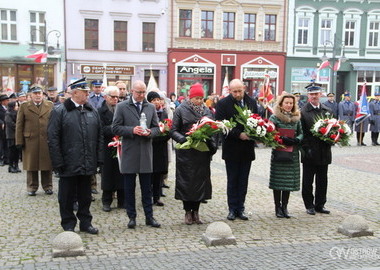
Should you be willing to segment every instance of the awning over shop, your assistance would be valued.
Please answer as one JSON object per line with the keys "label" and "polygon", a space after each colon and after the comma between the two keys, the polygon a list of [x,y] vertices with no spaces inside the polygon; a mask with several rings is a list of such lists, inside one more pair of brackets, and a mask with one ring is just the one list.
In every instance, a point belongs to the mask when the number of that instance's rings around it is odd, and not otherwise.
{"label": "awning over shop", "polygon": [[375,71],[380,71],[380,63],[369,63],[357,62],[355,63],[351,63],[353,67],[353,70],[358,70]]}

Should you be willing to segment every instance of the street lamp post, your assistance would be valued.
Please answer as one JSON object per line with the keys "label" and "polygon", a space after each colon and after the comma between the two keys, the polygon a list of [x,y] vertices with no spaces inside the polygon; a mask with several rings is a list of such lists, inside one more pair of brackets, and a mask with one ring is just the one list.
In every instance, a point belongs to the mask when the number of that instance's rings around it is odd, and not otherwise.
{"label": "street lamp post", "polygon": [[[58,30],[52,30],[48,32],[47,31],[46,20],[44,20],[44,30],[42,31],[39,29],[32,29],[31,32],[31,38],[32,36],[30,51],[36,51],[36,49],[34,46],[35,35],[37,31],[38,32],[43,35],[44,39],[44,53],[48,53],[46,54],[51,55],[61,50],[60,49],[59,39],[62,33]],[[44,80],[45,88],[47,88],[48,84],[49,67],[47,62],[46,60],[44,67]],[[56,37],[57,40],[56,47],[52,46],[49,46],[49,35],[53,33],[54,33]]]}
{"label": "street lamp post", "polygon": [[[345,49],[344,42],[340,40],[338,43],[336,33],[334,35],[334,39],[333,41],[327,40],[324,42],[324,55],[320,58],[323,62],[326,61],[330,59],[326,54],[326,49],[327,45],[331,45],[332,47],[332,56],[330,65],[331,71],[330,84],[329,89],[330,87],[330,92],[336,94],[336,87],[337,81],[336,83],[337,74],[337,70],[335,70],[335,67],[336,61],[340,61],[342,63],[346,62],[349,59],[345,57]],[[338,59],[336,58],[337,52],[340,48],[342,51],[342,56]]]}

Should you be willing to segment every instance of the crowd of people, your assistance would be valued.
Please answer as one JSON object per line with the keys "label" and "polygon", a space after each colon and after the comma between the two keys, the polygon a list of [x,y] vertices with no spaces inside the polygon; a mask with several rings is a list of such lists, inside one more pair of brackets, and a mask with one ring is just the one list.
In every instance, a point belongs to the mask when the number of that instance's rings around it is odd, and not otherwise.
{"label": "crowd of people", "polygon": [[[128,228],[136,228],[136,179],[138,175],[146,226],[158,227],[162,226],[154,217],[153,206],[164,206],[162,189],[165,185],[172,151],[172,142],[182,144],[187,141],[187,132],[203,117],[218,120],[229,120],[235,118],[240,107],[268,117],[279,133],[284,147],[280,149],[272,149],[270,168],[269,188],[273,190],[275,216],[279,218],[291,218],[288,208],[290,192],[302,189],[302,196],[307,214],[313,215],[317,213],[330,214],[329,210],[325,208],[328,178],[328,166],[332,161],[331,144],[315,137],[311,131],[316,118],[332,116],[343,120],[358,133],[358,145],[362,146],[364,134],[370,127],[372,145],[379,145],[378,138],[380,127],[380,92],[369,104],[370,116],[358,125],[354,123],[358,105],[350,101],[350,94],[346,91],[343,101],[337,104],[333,93],[328,94],[327,102],[321,103],[322,92],[321,85],[312,83],[306,87],[308,101],[301,101],[298,93],[284,92],[276,98],[273,111],[269,113],[262,101],[249,96],[242,81],[234,78],[229,85],[229,94],[221,99],[215,95],[204,100],[205,94],[202,84],[196,83],[191,86],[186,96],[177,97],[174,92],[167,98],[165,93],[156,88],[148,91],[144,81],[134,81],[129,91],[125,82],[119,81],[103,89],[101,80],[91,81],[91,89],[83,78],[69,85],[65,93],[58,93],[57,88],[49,88],[45,94],[42,86],[33,85],[28,93],[21,92],[16,96],[0,95],[0,166],[7,164],[9,173],[21,173],[18,165],[20,158],[26,172],[27,194],[34,197],[39,187],[39,173],[43,190],[48,195],[53,194],[52,174],[59,176],[58,198],[62,229],[73,232],[79,219],[79,230],[95,235],[100,231],[93,226],[90,208],[93,193],[97,193],[96,173],[101,172],[102,208],[106,213],[112,211],[112,202],[117,199],[117,208],[124,208],[129,219]],[[256,142],[246,133],[243,125],[239,122],[225,135],[215,134],[205,141],[209,151],[199,151],[195,149],[175,149],[175,199],[183,201],[184,223],[188,225],[203,223],[200,210],[201,203],[212,199],[211,160],[222,142],[222,158],[225,162],[227,181],[226,189],[228,210],[227,220],[249,220],[245,212],[245,204],[252,162],[255,158]],[[161,123],[172,118],[172,125],[169,133],[162,129]]]}

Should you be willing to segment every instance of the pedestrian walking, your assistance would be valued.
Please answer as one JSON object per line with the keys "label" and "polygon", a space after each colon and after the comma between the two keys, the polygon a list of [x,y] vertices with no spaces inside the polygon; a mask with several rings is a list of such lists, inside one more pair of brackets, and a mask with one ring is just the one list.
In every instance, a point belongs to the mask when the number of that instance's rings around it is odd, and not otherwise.
{"label": "pedestrian walking", "polygon": [[16,128],[16,146],[20,149],[22,149],[23,165],[23,169],[27,171],[27,191],[29,196],[35,196],[39,186],[39,178],[38,173],[41,172],[41,184],[46,194],[49,195],[53,194],[52,175],[52,168],[48,146],[46,142],[47,138],[47,127],[51,111],[54,106],[52,102],[43,98],[42,86],[38,85],[35,85],[30,88],[31,94],[31,100],[21,104],[17,115]]}
{"label": "pedestrian walking", "polygon": [[[237,123],[237,126],[233,128],[223,140],[222,149],[222,157],[225,161],[227,176],[227,198],[229,211],[227,219],[231,220],[235,220],[237,217],[243,220],[248,220],[248,218],[244,212],[245,210],[245,202],[248,185],[248,179],[252,162],[255,158],[255,142],[249,138],[247,134],[244,131],[243,125]],[[257,104],[255,100],[248,96],[245,92],[245,86],[242,81],[238,79],[233,79],[229,85],[229,92],[230,94],[222,99],[217,103],[215,116],[216,120],[229,120],[238,114],[235,105],[248,108],[253,113],[258,113]]]}
{"label": "pedestrian walking", "polygon": [[130,98],[117,104],[112,126],[112,131],[117,135],[123,137],[122,142],[121,172],[124,176],[125,200],[126,209],[129,219],[128,228],[132,229],[136,227],[136,215],[137,217],[135,197],[136,175],[139,174],[142,202],[146,220],[146,225],[154,227],[158,227],[162,226],[153,218],[151,179],[151,175],[153,171],[153,155],[152,138],[158,135],[160,132],[158,125],[158,119],[154,105],[147,102],[145,98],[147,92],[145,83],[141,81],[135,81],[132,86]]}
{"label": "pedestrian walking", "polygon": [[[65,231],[74,231],[78,218],[80,222],[79,226],[80,230],[92,234],[98,234],[98,229],[92,226],[92,216],[90,212],[91,198],[91,176],[95,174],[98,167],[102,165],[103,159],[103,137],[100,119],[97,110],[87,103],[89,89],[84,77],[70,85],[72,91],[71,96],[62,104],[55,107],[51,114],[48,129],[48,143],[54,170],[58,172],[60,177],[58,197],[61,220],[61,225]],[[76,217],[73,208],[75,199],[79,202]]]}
{"label": "pedestrian walking", "polygon": [[[301,117],[295,96],[284,91],[283,94],[277,98],[276,104],[274,108],[274,114],[268,119],[273,122],[280,134],[284,145],[287,146],[283,149],[273,149],[272,154],[270,168],[270,175],[269,188],[273,190],[274,201],[275,205],[275,213],[278,218],[290,218],[289,212],[287,207],[291,191],[298,191],[300,188],[300,168],[299,153],[300,143],[303,138],[303,133],[300,119]],[[287,155],[283,158],[276,155],[278,153]]]}

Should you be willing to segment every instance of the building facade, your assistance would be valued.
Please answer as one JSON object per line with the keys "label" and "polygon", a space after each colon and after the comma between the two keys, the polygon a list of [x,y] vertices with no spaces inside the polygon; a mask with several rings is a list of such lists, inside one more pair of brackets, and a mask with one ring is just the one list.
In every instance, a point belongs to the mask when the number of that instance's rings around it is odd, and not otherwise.
{"label": "building facade", "polygon": [[[59,0],[44,1],[40,0],[30,1],[24,0],[18,1],[1,1],[0,10],[0,79],[0,89],[8,94],[22,90],[27,90],[28,86],[34,83],[38,83],[46,87],[55,86],[61,89],[64,79],[65,60],[64,53],[64,26],[63,1]],[[46,57],[40,59],[24,57],[39,51],[43,53],[46,52]]]}
{"label": "building facade", "polygon": [[131,82],[138,79],[148,83],[151,71],[160,89],[165,91],[167,86],[167,1],[161,0],[142,0],[138,1],[128,0],[85,0],[81,1],[71,0],[65,0],[65,9],[67,16],[66,22],[67,48],[67,79],[68,83],[85,76],[90,80],[103,78],[105,72],[109,84],[119,80],[127,82],[127,88],[131,87]]}
{"label": "building facade", "polygon": [[[304,87],[313,79],[322,84],[327,92],[334,92],[338,100],[344,91],[349,91],[357,99],[365,82],[368,96],[380,91],[380,0],[323,0],[315,1],[297,0],[289,2],[289,15],[288,42],[285,81],[285,88],[290,91],[305,92]],[[321,69],[322,62],[325,68]]]}
{"label": "building facade", "polygon": [[191,84],[198,82],[202,83],[208,95],[214,93],[222,96],[223,81],[227,75],[229,81],[234,78],[242,79],[247,86],[247,90],[250,95],[255,95],[263,82],[265,73],[270,74],[270,82],[273,93],[281,93],[284,85],[285,53],[287,1],[280,1],[272,0],[268,1],[228,0],[221,1],[215,0],[189,1],[181,0],[172,0],[170,6],[170,13],[168,51],[168,91],[186,96]]}

